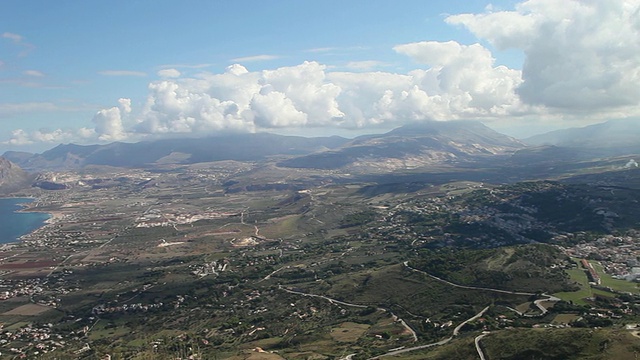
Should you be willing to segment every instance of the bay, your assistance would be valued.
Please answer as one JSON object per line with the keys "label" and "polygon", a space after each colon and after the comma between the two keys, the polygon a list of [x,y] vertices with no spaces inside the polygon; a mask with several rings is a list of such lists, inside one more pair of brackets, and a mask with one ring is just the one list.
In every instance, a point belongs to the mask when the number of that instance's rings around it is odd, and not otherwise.
{"label": "bay", "polygon": [[20,237],[31,232],[44,225],[46,221],[50,218],[50,214],[38,212],[19,212],[25,205],[33,201],[33,199],[27,198],[0,198],[0,244],[9,243],[18,241]]}

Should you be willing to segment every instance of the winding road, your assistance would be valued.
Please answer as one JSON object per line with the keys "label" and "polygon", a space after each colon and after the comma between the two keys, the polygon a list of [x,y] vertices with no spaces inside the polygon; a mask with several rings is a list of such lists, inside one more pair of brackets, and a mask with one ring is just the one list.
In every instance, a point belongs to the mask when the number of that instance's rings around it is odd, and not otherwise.
{"label": "winding road", "polygon": [[[305,293],[284,288],[282,285],[278,285],[280,289],[286,292],[303,296],[320,298],[328,301],[333,304],[338,304],[351,307],[362,308],[367,308],[367,305],[362,305],[350,303],[327,297],[327,296]],[[400,323],[407,331],[411,333],[414,342],[418,341],[417,333],[402,319],[390,311],[386,309],[382,308],[376,308],[381,311],[388,312],[394,321]]]}
{"label": "winding road", "polygon": [[487,306],[477,314],[461,323],[454,329],[453,333],[453,337],[458,336],[459,333],[463,326],[470,322],[475,320],[479,318],[484,315],[484,313],[488,310],[490,306]]}
{"label": "winding road", "polygon": [[291,267],[289,266],[284,266],[272,272],[266,276],[262,279],[258,281],[258,283],[269,279],[271,278],[271,276],[285,269],[289,269]]}
{"label": "winding road", "polygon": [[476,350],[480,358],[480,360],[486,360],[486,358],[482,349],[481,348],[480,344],[480,340],[489,334],[488,332],[484,332],[478,336],[474,339]]}
{"label": "winding road", "polygon": [[331,303],[338,304],[351,307],[361,308],[365,308],[368,306],[364,305],[361,305],[344,302],[339,300],[330,298],[326,296],[306,293],[301,292],[287,289],[279,285],[279,289],[292,294],[295,294],[308,297],[314,297],[324,299],[330,302]]}
{"label": "winding road", "polygon": [[478,313],[472,317],[459,324],[454,330],[452,336],[444,339],[437,342],[432,343],[418,346],[391,351],[367,360],[371,360],[378,359],[382,357],[391,356],[413,351],[419,350],[442,345],[446,344],[452,340],[453,338],[457,336],[464,325],[481,317],[488,310],[490,306],[487,306]]}
{"label": "winding road", "polygon": [[[508,308],[523,316],[540,316],[546,314],[549,310],[541,303],[549,301],[553,302],[562,300],[549,294],[540,294],[505,290],[473,286],[469,286],[456,284],[425,272],[411,267],[408,261],[404,261],[403,265],[410,270],[424,274],[438,281],[454,287],[465,289],[487,291],[506,294],[528,296],[544,296],[545,298],[533,301],[534,305],[541,311],[541,315],[526,315],[514,309]],[[477,319],[483,316],[490,306],[487,306],[478,313],[464,321],[454,328],[452,335],[449,337],[433,343],[390,351],[367,360],[374,360],[384,357],[397,355],[409,352],[447,344],[454,338],[458,336],[464,325]],[[367,308],[365,305],[354,304],[330,298],[326,296],[306,293],[287,289],[279,285],[279,289],[289,293],[303,296],[320,298],[335,304],[359,308]],[[486,360],[485,356],[480,346],[480,340],[490,333],[484,333],[474,338],[476,349],[481,360]],[[418,341],[416,332],[403,320],[399,318],[389,311],[396,321],[400,323],[412,333],[414,341]],[[355,354],[350,354],[340,360],[351,360]],[[379,310],[388,311],[387,309],[378,308]]]}
{"label": "winding road", "polygon": [[[407,348],[400,349],[388,352],[370,359],[369,360],[377,359],[383,357],[396,355],[412,351],[443,345],[451,341],[454,337],[458,336],[460,331],[464,325],[481,317],[491,306],[487,306],[478,313],[458,325],[453,331],[452,336],[433,343]],[[284,288],[281,284],[277,288],[289,293],[309,297],[314,297],[323,299],[335,304],[358,308],[366,308],[367,306],[345,302],[322,295],[311,294]],[[394,319],[410,331],[416,342],[417,340],[417,334],[406,322],[390,312]],[[350,354],[342,358],[343,359],[349,360],[356,354]],[[377,308],[383,311],[389,311],[385,309]]]}
{"label": "winding road", "polygon": [[[540,294],[525,292],[512,291],[497,289],[483,287],[471,286],[456,284],[433,275],[421,270],[416,269],[410,266],[408,261],[403,262],[404,266],[411,270],[428,276],[436,280],[451,286],[464,289],[488,291],[492,292],[515,295],[530,296],[536,296],[540,295],[546,297],[544,298],[533,301],[534,305],[540,309],[542,315],[546,314],[549,310],[542,305],[543,302],[549,301],[553,302],[560,301],[561,299],[551,295],[545,294]],[[521,312],[515,311],[524,316],[528,316],[521,313]],[[532,315],[535,316],[540,316],[538,315]]]}

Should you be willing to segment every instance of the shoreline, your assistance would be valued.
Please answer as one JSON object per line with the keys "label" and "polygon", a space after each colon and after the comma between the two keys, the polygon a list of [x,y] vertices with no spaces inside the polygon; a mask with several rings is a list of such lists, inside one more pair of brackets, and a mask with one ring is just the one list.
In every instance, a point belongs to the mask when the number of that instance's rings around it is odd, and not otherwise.
{"label": "shoreline", "polygon": [[[32,204],[38,199],[35,197],[21,196],[19,197],[3,197],[0,199],[13,200],[18,200],[13,204],[19,208],[13,211],[15,213],[35,213],[46,214],[47,218],[41,221],[40,225],[30,230],[11,241],[0,243],[4,249],[6,245],[11,245],[22,244],[26,237],[30,236],[47,226],[55,223],[64,216],[59,212],[55,211],[51,212],[47,211],[39,211],[32,208]],[[16,202],[24,199],[31,201],[26,202]]]}
{"label": "shoreline", "polygon": [[21,213],[39,213],[46,214],[50,217],[43,222],[49,224],[51,219],[63,217],[62,216],[59,211],[44,211],[34,210],[30,205],[38,198],[34,197],[6,197],[2,199],[30,199],[32,202],[24,203],[17,203],[16,205],[22,207],[14,212]]}

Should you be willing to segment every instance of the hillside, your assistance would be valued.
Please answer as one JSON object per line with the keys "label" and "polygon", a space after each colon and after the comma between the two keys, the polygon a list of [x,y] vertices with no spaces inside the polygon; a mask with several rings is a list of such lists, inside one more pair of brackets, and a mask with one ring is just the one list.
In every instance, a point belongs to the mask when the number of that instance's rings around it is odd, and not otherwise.
{"label": "hillside", "polygon": [[471,121],[426,121],[419,124],[407,125],[384,134],[363,136],[357,138],[338,149],[299,157],[279,162],[280,167],[357,170],[361,172],[417,168],[432,165],[449,165],[482,160],[492,156],[509,154],[524,147],[522,143],[512,138],[494,131],[479,122]]}
{"label": "hillside", "polygon": [[167,139],[134,143],[115,142],[105,145],[90,145],[62,144],[42,153],[29,156],[25,153],[7,152],[6,155],[25,169],[32,171],[76,169],[91,165],[102,165],[120,167],[147,167],[159,164],[187,164],[225,160],[248,161],[258,161],[274,155],[302,155],[321,150],[335,148],[345,143],[347,139],[335,136],[310,138],[260,133],[256,134],[239,134],[193,139]]}
{"label": "hillside", "polygon": [[529,290],[537,291],[542,290],[550,293],[562,291],[575,291],[576,289],[569,284],[561,268],[552,265],[557,264],[569,264],[568,257],[556,248],[540,245],[518,245],[520,246],[473,250],[453,247],[448,247],[432,250],[423,249],[411,264],[416,269],[428,270],[430,274],[449,280],[455,283],[473,286],[481,286],[489,284],[497,288],[508,290]]}
{"label": "hillside", "polygon": [[361,136],[351,140],[337,136],[327,137],[311,137],[285,136],[265,133],[251,134],[232,134],[196,139],[169,139],[131,143],[116,142],[104,145],[88,145],[62,144],[40,154],[10,151],[5,153],[6,157],[28,171],[63,170],[78,169],[93,165],[134,168],[173,164],[189,164],[227,160],[240,161],[262,161],[274,156],[284,156],[289,158],[278,163],[282,167],[332,170],[340,169],[362,173],[386,172],[401,169],[416,169],[435,165],[454,166],[467,163],[475,163],[510,154],[525,147],[522,143],[515,139],[496,132],[476,121],[425,121],[418,124],[407,125],[383,134]]}
{"label": "hillside", "polygon": [[0,157],[0,192],[6,193],[9,192],[14,191],[29,184],[30,178],[28,174],[22,169],[18,166],[12,162],[3,157]]}
{"label": "hillside", "polygon": [[[448,351],[446,346],[491,331],[483,343],[489,353],[492,335],[558,323],[592,327],[618,327],[637,321],[640,290],[633,283],[602,275],[603,287],[592,288],[577,258],[598,258],[597,269],[621,269],[637,248],[638,189],[599,184],[571,184],[545,181],[507,185],[462,181],[438,185],[430,183],[391,184],[337,183],[318,170],[299,170],[228,161],[176,167],[91,172],[92,167],[56,175],[56,182],[76,185],[53,191],[31,188],[37,199],[29,210],[56,213],[55,221],[23,239],[15,248],[5,250],[0,269],[8,272],[2,280],[9,301],[0,302],[6,329],[0,339],[30,357],[46,348],[48,358],[66,358],[84,350],[87,358],[173,359],[178,358],[229,358],[340,359],[354,353],[353,359],[367,359],[403,348],[443,343],[432,354]],[[630,169],[606,176],[628,177],[639,171]],[[536,342],[532,354],[546,354],[543,344]],[[403,358],[425,358],[419,349]],[[25,297],[25,278],[34,285]],[[583,346],[578,342],[567,344],[570,349]],[[33,341],[32,332],[43,338]],[[590,346],[599,339],[586,339]]]}
{"label": "hillside", "polygon": [[[637,340],[630,331],[602,329],[514,329],[490,333],[481,339],[481,345],[486,359],[514,360],[557,359],[576,360],[580,359],[603,360],[613,359],[622,360],[635,360],[638,349]],[[407,353],[401,355],[385,357],[386,359],[423,360],[421,359],[440,360],[456,359],[461,360],[475,360],[479,358],[474,342],[474,338],[460,338],[442,347]]]}
{"label": "hillside", "polygon": [[[625,157],[587,161],[578,165],[554,147],[529,148],[476,122],[432,123],[349,140],[338,138],[307,139],[264,134],[205,139],[87,146],[62,145],[37,156],[15,153],[9,155],[44,166],[79,167],[75,170],[42,172],[19,194],[37,198],[27,210],[55,214],[53,221],[4,251],[0,264],[7,301],[0,302],[6,330],[0,334],[8,349],[16,348],[28,358],[47,350],[46,358],[64,358],[81,353],[90,358],[170,359],[181,358],[365,359],[420,347],[399,358],[476,358],[472,340],[484,331],[491,332],[481,342],[492,359],[503,335],[514,348],[505,348],[505,359],[566,358],[567,353],[594,346],[609,337],[569,339],[560,350],[552,339],[523,335],[533,327],[611,327],[612,332],[637,322],[640,312],[640,288],[630,280],[639,255],[640,170]],[[316,155],[341,153],[346,166],[324,171],[302,161]],[[548,168],[565,177],[560,181],[535,181]],[[301,161],[307,168],[284,167],[286,161]],[[230,157],[257,160],[197,161]],[[595,284],[594,272],[599,273],[601,284]]]}
{"label": "hillside", "polygon": [[523,140],[524,143],[535,146],[548,145],[576,149],[581,152],[588,151],[593,155],[608,156],[624,155],[634,153],[640,153],[640,128],[636,119],[630,120],[619,120],[611,121],[579,128],[571,128],[554,131],[530,137]]}

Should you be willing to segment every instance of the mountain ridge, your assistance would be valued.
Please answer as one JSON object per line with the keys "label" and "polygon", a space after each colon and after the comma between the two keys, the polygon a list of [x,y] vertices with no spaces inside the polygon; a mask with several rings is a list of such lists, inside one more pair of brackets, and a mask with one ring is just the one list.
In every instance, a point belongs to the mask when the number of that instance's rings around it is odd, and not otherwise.
{"label": "mountain ridge", "polygon": [[105,166],[131,168],[143,168],[161,165],[181,165],[229,160],[236,161],[261,161],[274,158],[278,166],[288,168],[331,170],[339,169],[348,172],[384,172],[433,166],[452,166],[476,163],[492,157],[498,161],[503,157],[509,158],[509,163],[552,163],[583,160],[640,153],[640,129],[636,129],[633,121],[611,121],[579,128],[559,130],[519,140],[497,132],[478,121],[466,120],[442,121],[430,121],[424,120],[399,127],[385,133],[364,135],[351,139],[337,136],[319,137],[286,136],[267,133],[239,134],[228,134],[211,137],[186,139],[176,138],[131,143],[117,142],[101,145],[61,144],[40,154],[14,151],[7,151],[3,156],[26,171],[33,172],[81,169],[87,166]]}
{"label": "mountain ridge", "polygon": [[30,175],[26,172],[19,166],[4,157],[0,157],[0,192],[5,192],[7,193],[22,187],[26,186],[30,181]]}
{"label": "mountain ridge", "polygon": [[306,168],[335,169],[347,166],[366,168],[375,163],[384,164],[384,168],[414,167],[429,164],[471,160],[475,157],[510,153],[525,146],[517,140],[497,132],[476,121],[425,121],[400,127],[383,134],[365,135],[350,139],[337,136],[325,137],[307,137],[278,135],[266,133],[244,134],[235,134],[213,137],[189,139],[166,139],[133,143],[115,142],[103,145],[61,144],[40,154],[32,154],[21,152],[5,152],[5,156],[28,171],[67,170],[79,169],[89,165],[97,165],[121,167],[146,167],[161,164],[188,164],[226,160],[247,161],[261,161],[273,156],[285,156],[289,158],[279,162],[279,166]]}
{"label": "mountain ridge", "polygon": [[175,163],[184,164],[224,160],[233,160],[244,161],[261,160],[273,155],[301,155],[329,148],[334,148],[348,141],[348,139],[336,136],[326,137],[308,138],[260,133],[255,134],[237,134],[225,136],[190,139],[166,139],[133,143],[116,142],[103,145],[91,145],[61,144],[40,154],[29,155],[18,152],[8,152],[3,155],[30,171],[57,170],[68,170],[81,168],[90,165],[103,165],[121,167],[146,167],[158,162],[169,161],[176,158]]}
{"label": "mountain ridge", "polygon": [[508,155],[526,146],[516,139],[497,132],[477,121],[427,121],[417,124],[406,125],[381,135],[368,135],[356,138],[339,149],[288,159],[280,162],[278,166],[297,168],[315,168],[331,170],[348,167],[362,170],[374,168],[392,170],[404,167],[418,167],[430,165],[473,161],[484,157],[498,155]]}
{"label": "mountain ridge", "polygon": [[529,145],[539,146],[544,145],[552,145],[564,147],[601,149],[628,149],[637,151],[640,147],[640,128],[638,125],[639,119],[628,119],[624,120],[613,120],[601,123],[580,127],[557,130],[533,136],[523,139],[523,142]]}

